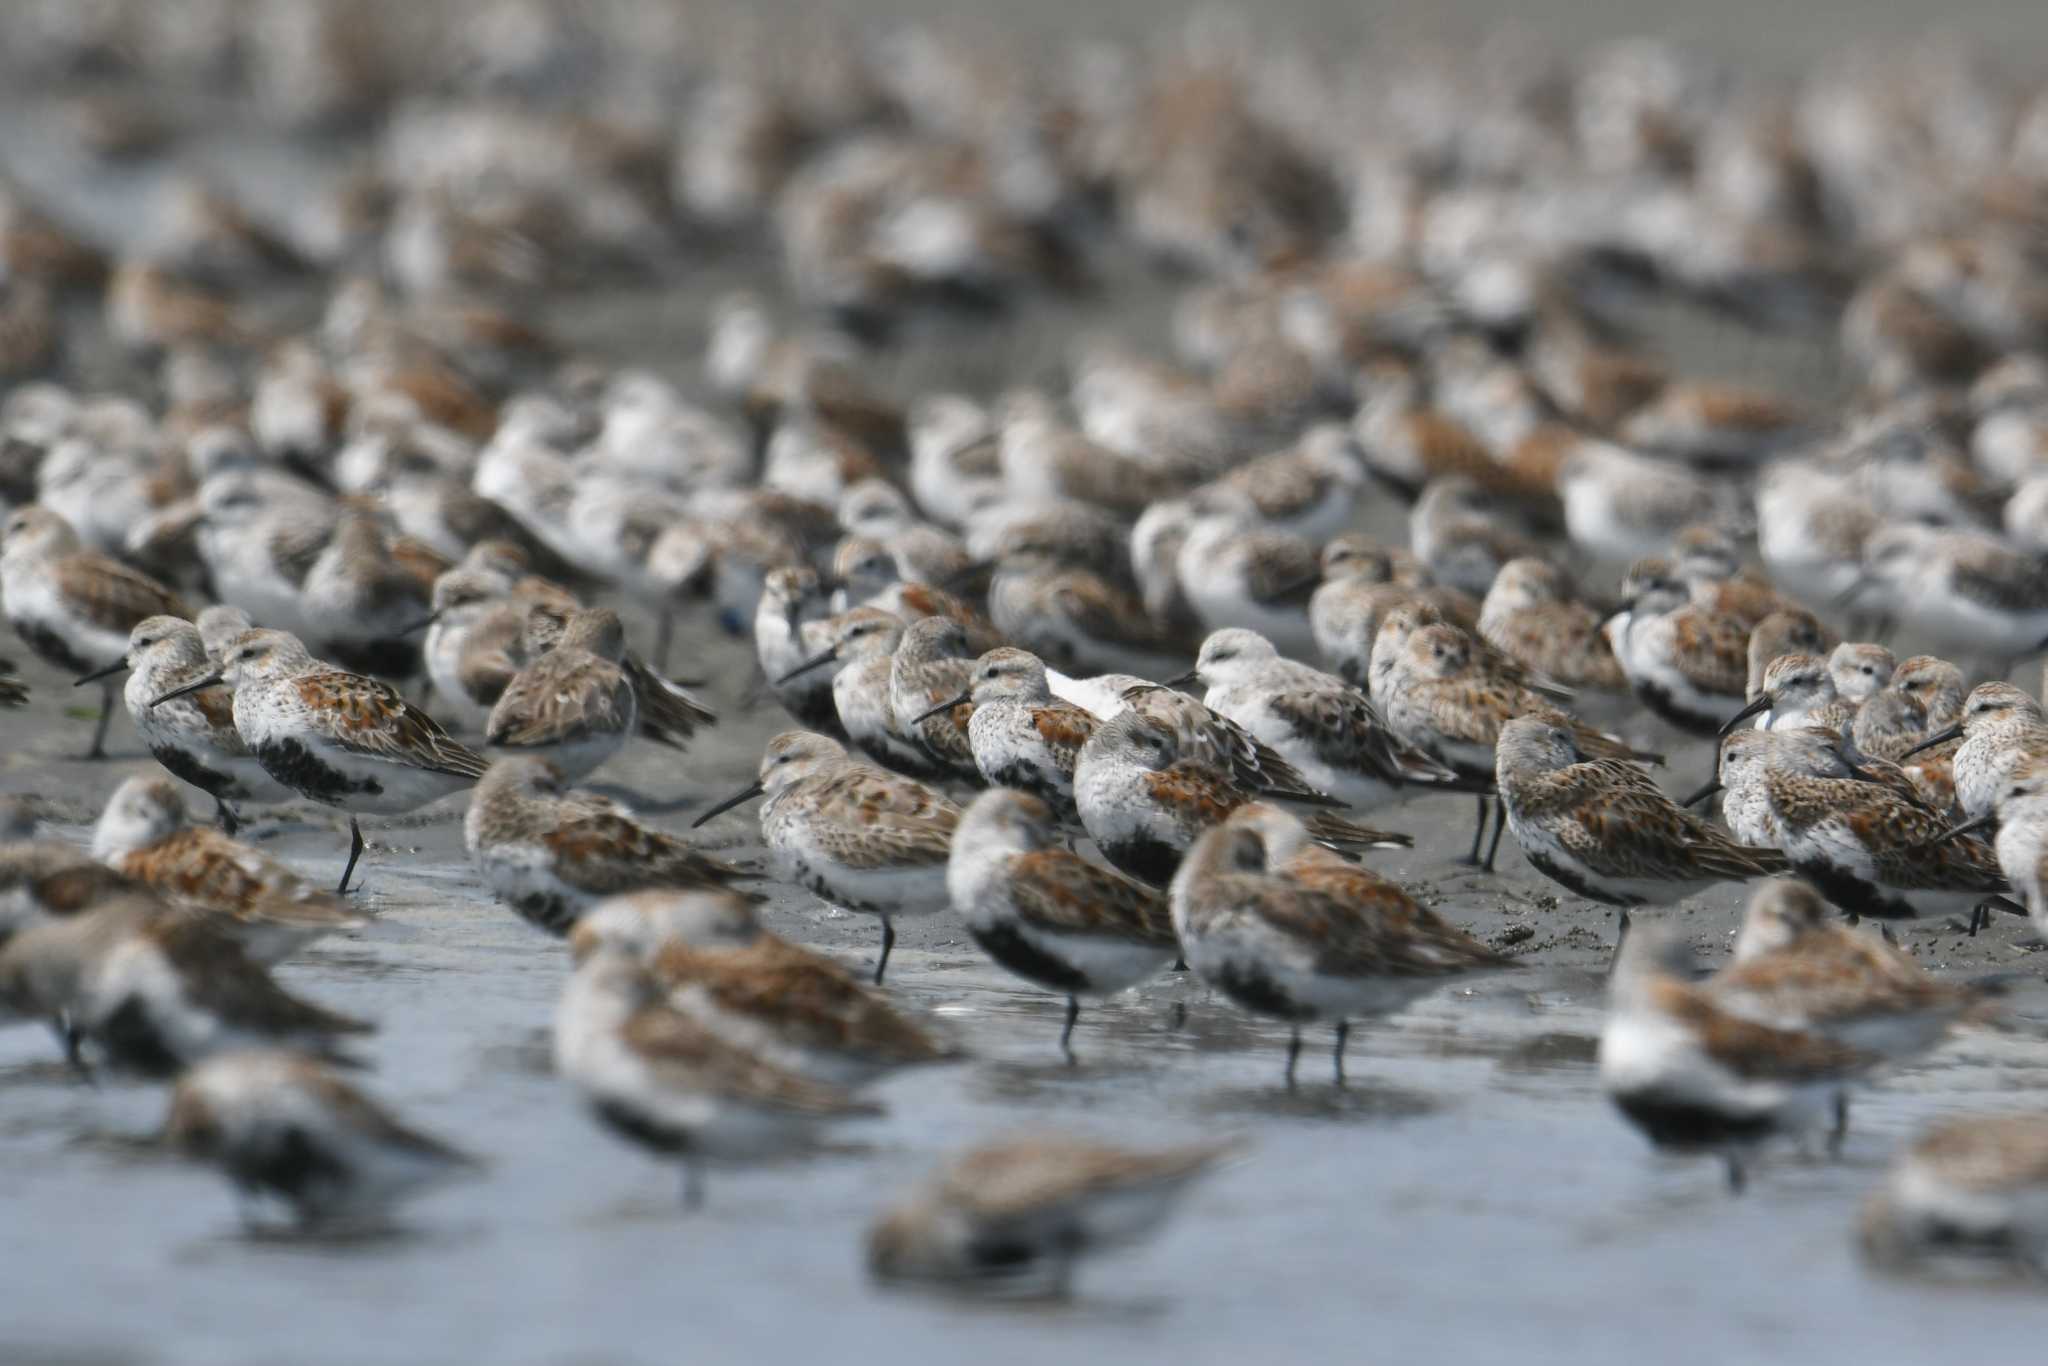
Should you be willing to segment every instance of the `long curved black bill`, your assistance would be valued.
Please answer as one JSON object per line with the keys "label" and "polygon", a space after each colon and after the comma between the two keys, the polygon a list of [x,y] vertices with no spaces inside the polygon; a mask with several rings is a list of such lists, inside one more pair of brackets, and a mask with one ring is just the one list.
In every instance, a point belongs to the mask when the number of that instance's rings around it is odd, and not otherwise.
{"label": "long curved black bill", "polygon": [[77,678],[74,682],[74,686],[81,686],[108,678],[128,670],[130,666],[125,659]]}
{"label": "long curved black bill", "polygon": [[397,634],[398,638],[405,638],[426,630],[434,624],[441,616],[440,611],[432,612],[400,629]]}
{"label": "long curved black bill", "polygon": [[1906,751],[1900,756],[1901,760],[1943,744],[1962,735],[1963,729],[1959,723],[1929,737]]}
{"label": "long curved black bill", "polygon": [[1695,807],[1708,800],[1722,790],[1722,784],[1716,779],[1708,783],[1681,803],[1682,807],[1689,808]]}
{"label": "long curved black bill", "polygon": [[1764,694],[1741,709],[1722,726],[1718,732],[1719,737],[1725,738],[1741,726],[1743,722],[1772,708],[1772,699],[1768,694]]}
{"label": "long curved black bill", "polygon": [[223,682],[223,675],[217,670],[193,682],[167,692],[151,700],[147,705],[152,709],[172,699],[193,693]]}
{"label": "long curved black bill", "polygon": [[763,784],[757,781],[746,789],[731,796],[718,803],[690,823],[693,829],[701,827],[721,814],[763,795],[765,790]]}
{"label": "long curved black bill", "polygon": [[949,712],[956,707],[972,701],[972,693],[968,692],[938,704],[912,718],[910,724],[915,725],[933,716]]}
{"label": "long curved black bill", "polygon": [[836,650],[826,652],[805,661],[776,679],[777,684],[786,683],[804,674],[832,663],[836,658]]}

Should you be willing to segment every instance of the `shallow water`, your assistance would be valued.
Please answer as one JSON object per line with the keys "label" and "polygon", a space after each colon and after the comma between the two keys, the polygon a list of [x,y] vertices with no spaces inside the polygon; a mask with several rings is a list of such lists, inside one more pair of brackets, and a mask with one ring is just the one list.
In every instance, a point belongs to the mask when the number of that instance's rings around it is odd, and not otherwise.
{"label": "shallow water", "polygon": [[[1383,814],[1419,838],[1416,852],[1374,857],[1454,920],[1527,954],[1524,967],[1354,1032],[1348,1088],[1333,1088],[1319,1035],[1292,1094],[1279,1084],[1284,1030],[1246,1018],[1186,978],[1170,976],[1082,1017],[1073,1069],[1056,1052],[1060,1002],[997,973],[947,918],[905,924],[890,989],[961,1036],[974,1060],[898,1078],[878,1089],[890,1112],[803,1161],[713,1174],[702,1212],[679,1210],[675,1174],[601,1132],[549,1072],[546,1026],[566,969],[560,947],[483,899],[460,854],[460,799],[371,831],[362,898],[375,923],[281,970],[294,990],[382,1025],[367,1047],[373,1091],[416,1122],[489,1158],[486,1174],[415,1206],[401,1237],[335,1241],[247,1236],[224,1183],[152,1149],[162,1091],[117,1081],[79,1086],[38,1028],[0,1031],[0,1206],[14,1235],[0,1256],[0,1362],[633,1362],[821,1357],[912,1362],[1094,1360],[1120,1353],[1194,1361],[1246,1359],[1636,1360],[1653,1343],[1662,1361],[1797,1360],[1814,1365],[1971,1356],[2022,1361],[2038,1350],[2041,1298],[2003,1286],[1960,1288],[1876,1279],[1853,1257],[1854,1207],[1902,1140],[1940,1114],[2043,1104],[2048,1076],[2048,985],[2026,984],[1999,1030],[1974,1030],[1860,1098],[1842,1161],[1778,1157],[1731,1199],[1716,1164],[1657,1159],[1600,1099],[1591,1064],[1611,917],[1547,884],[1505,847],[1498,878],[1458,868],[1471,811],[1464,799],[1429,799]],[[1237,1133],[1252,1141],[1246,1158],[1199,1188],[1158,1243],[1084,1270],[1072,1304],[998,1308],[874,1290],[860,1268],[860,1232],[881,1205],[959,1146],[1018,1126],[1070,1128],[1140,1143]],[[750,656],[700,623],[686,641],[725,720],[683,756],[637,745],[598,776],[645,797],[666,829],[748,780],[763,739],[787,724],[773,706],[753,706]],[[119,780],[152,767],[120,719],[108,764],[74,762],[87,737],[66,679],[27,661],[37,697],[28,712],[0,714],[0,790],[45,797],[58,834],[75,839]],[[564,301],[549,318],[581,347],[692,376],[704,298],[734,281],[767,279],[765,263],[749,258],[662,291],[609,291]],[[932,324],[898,382],[994,384],[1052,371],[1081,306],[1052,303],[994,322]],[[78,175],[19,118],[0,120],[0,151],[20,175],[114,232],[147,200],[147,176]],[[877,928],[777,888],[770,923],[857,966],[872,962]],[[2005,923],[1975,942],[1930,925],[1907,941],[1942,972],[2032,967]],[[347,834],[330,813],[305,807],[266,823],[271,848],[323,877],[339,869]],[[206,155],[261,207],[288,203],[303,172],[284,159],[229,142]],[[1088,320],[1156,338],[1168,294],[1141,272],[1122,279]],[[1674,913],[1709,951],[1723,950],[1741,897],[1727,888]],[[1709,752],[1635,723],[1630,734],[1670,750],[1672,790],[1696,784]],[[745,856],[754,830],[745,811],[702,832]],[[1372,525],[1398,535],[1400,510],[1386,507]]]}

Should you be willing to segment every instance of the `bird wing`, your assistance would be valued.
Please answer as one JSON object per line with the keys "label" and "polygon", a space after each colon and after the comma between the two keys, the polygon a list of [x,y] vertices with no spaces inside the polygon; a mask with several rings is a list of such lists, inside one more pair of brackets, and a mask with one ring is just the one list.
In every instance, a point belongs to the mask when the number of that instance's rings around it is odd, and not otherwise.
{"label": "bird wing", "polygon": [[1065,849],[1052,848],[1019,855],[1010,861],[1009,890],[1019,916],[1028,923],[1053,932],[1117,938],[1165,947],[1177,942],[1165,898],[1158,892],[1089,862]]}
{"label": "bird wing", "polygon": [[145,574],[98,552],[84,551],[55,559],[52,570],[60,594],[97,628],[125,635],[139,622],[153,615],[170,615],[189,620],[192,612],[176,594]]}
{"label": "bird wing", "polygon": [[621,1028],[621,1038],[667,1088],[683,1092],[706,1092],[750,1104],[818,1116],[880,1112],[879,1108],[854,1099],[846,1091],[788,1072],[726,1042],[693,1019],[665,1005],[653,1005],[635,1012]]}
{"label": "bird wing", "polygon": [[488,765],[484,759],[449,736],[433,719],[404,700],[392,687],[373,679],[339,670],[317,670],[289,680],[308,710],[327,719],[322,733],[326,742],[351,753],[470,779],[480,778]]}

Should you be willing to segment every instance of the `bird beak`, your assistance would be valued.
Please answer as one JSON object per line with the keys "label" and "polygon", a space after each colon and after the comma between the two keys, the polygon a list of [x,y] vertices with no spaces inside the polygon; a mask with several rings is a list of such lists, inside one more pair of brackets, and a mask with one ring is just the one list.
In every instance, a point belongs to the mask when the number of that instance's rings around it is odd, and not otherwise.
{"label": "bird beak", "polygon": [[1199,680],[1199,670],[1191,670],[1181,675],[1163,682],[1161,686],[1174,689],[1183,689]]}
{"label": "bird beak", "polygon": [[440,619],[442,612],[432,612],[402,628],[397,634],[399,638],[405,638],[426,630]]}
{"label": "bird beak", "polygon": [[127,670],[131,667],[125,658],[115,663],[77,678],[74,682],[74,686],[81,686],[110,677]]}
{"label": "bird beak", "polygon": [[971,692],[966,692],[932,707],[912,718],[910,725],[916,725],[929,718],[950,711],[956,707],[971,702],[972,698]]}
{"label": "bird beak", "polygon": [[691,829],[699,828],[718,816],[734,808],[763,795],[765,790],[764,785],[758,781],[744,790],[733,795],[718,803],[692,822]]}
{"label": "bird beak", "polygon": [[1846,606],[1859,596],[1875,582],[1874,576],[1866,572],[1858,575],[1854,581],[1831,601],[1833,606]]}
{"label": "bird beak", "polygon": [[1726,722],[1717,733],[1720,738],[1725,738],[1737,729],[1745,721],[1754,716],[1770,710],[1774,704],[1772,698],[1766,693],[1745,706]]}
{"label": "bird beak", "polygon": [[151,700],[147,705],[152,709],[172,699],[199,691],[224,682],[224,677],[221,672],[215,671],[193,682],[170,691]]}
{"label": "bird beak", "polygon": [[1997,816],[1994,811],[1948,829],[1929,840],[1924,842],[1920,847],[1930,847],[1947,843],[1996,823]]}
{"label": "bird beak", "polygon": [[834,662],[836,658],[836,648],[805,661],[776,679],[777,684],[786,683],[804,674]]}
{"label": "bird beak", "polygon": [[1697,806],[1711,798],[1722,790],[1722,785],[1717,778],[1708,783],[1681,803],[1682,807],[1691,808]]}
{"label": "bird beak", "polygon": [[1959,724],[1950,727],[1922,741],[1900,755],[1901,760],[1943,744],[1962,735],[1964,728]]}

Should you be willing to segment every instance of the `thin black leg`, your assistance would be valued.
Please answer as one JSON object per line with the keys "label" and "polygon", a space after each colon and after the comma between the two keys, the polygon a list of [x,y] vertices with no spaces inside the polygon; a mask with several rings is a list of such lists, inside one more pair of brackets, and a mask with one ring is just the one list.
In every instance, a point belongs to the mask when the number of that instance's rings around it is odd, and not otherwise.
{"label": "thin black leg", "polygon": [[1296,1087],[1296,1066],[1302,1045],[1300,1029],[1298,1025],[1292,1028],[1285,1070],[1285,1080],[1287,1088],[1291,1091]]}
{"label": "thin black leg", "polygon": [[1482,866],[1484,870],[1490,873],[1494,871],[1496,858],[1506,826],[1504,800],[1496,797],[1494,804],[1494,829],[1486,857]]}
{"label": "thin black leg", "polygon": [[110,686],[102,685],[102,703],[90,748],[84,757],[89,760],[104,759],[104,741],[110,724],[114,698],[114,693]]}
{"label": "thin black leg", "polygon": [[241,826],[241,822],[231,806],[222,799],[216,796],[218,822],[222,832],[231,837],[237,834]]}
{"label": "thin black leg", "polygon": [[1850,1102],[1846,1089],[1836,1092],[1834,1103],[1834,1122],[1828,1137],[1828,1150],[1831,1157],[1840,1158],[1848,1131]]}
{"label": "thin black leg", "polygon": [[1739,1195],[1746,1190],[1746,1171],[1739,1157],[1731,1154],[1726,1157],[1727,1177],[1730,1194]]}
{"label": "thin black leg", "polygon": [[1481,794],[1477,798],[1477,818],[1471,850],[1462,862],[1472,866],[1479,866],[1480,852],[1488,823],[1489,801],[1487,795]]}
{"label": "thin black leg", "polygon": [[1068,996],[1066,1007],[1064,1025],[1060,1038],[1060,1048],[1070,1066],[1077,1064],[1077,1059],[1071,1047],[1071,1037],[1080,1012],[1078,997]]}
{"label": "thin black leg", "polygon": [[882,919],[882,947],[873,978],[874,984],[878,986],[882,984],[887,963],[892,952],[896,937],[891,918],[885,915]]}
{"label": "thin black leg", "polygon": [[1347,1019],[1340,1019],[1335,1026],[1335,1038],[1333,1050],[1334,1084],[1340,1088],[1346,1086],[1345,1053],[1348,1040],[1349,1024]]}
{"label": "thin black leg", "polygon": [[653,667],[666,673],[674,628],[674,613],[665,606],[660,614],[656,646],[654,652]]}
{"label": "thin black leg", "polygon": [[351,850],[340,883],[337,889],[337,894],[346,894],[350,879],[365,845],[357,818],[352,814],[350,818],[351,840]]}

